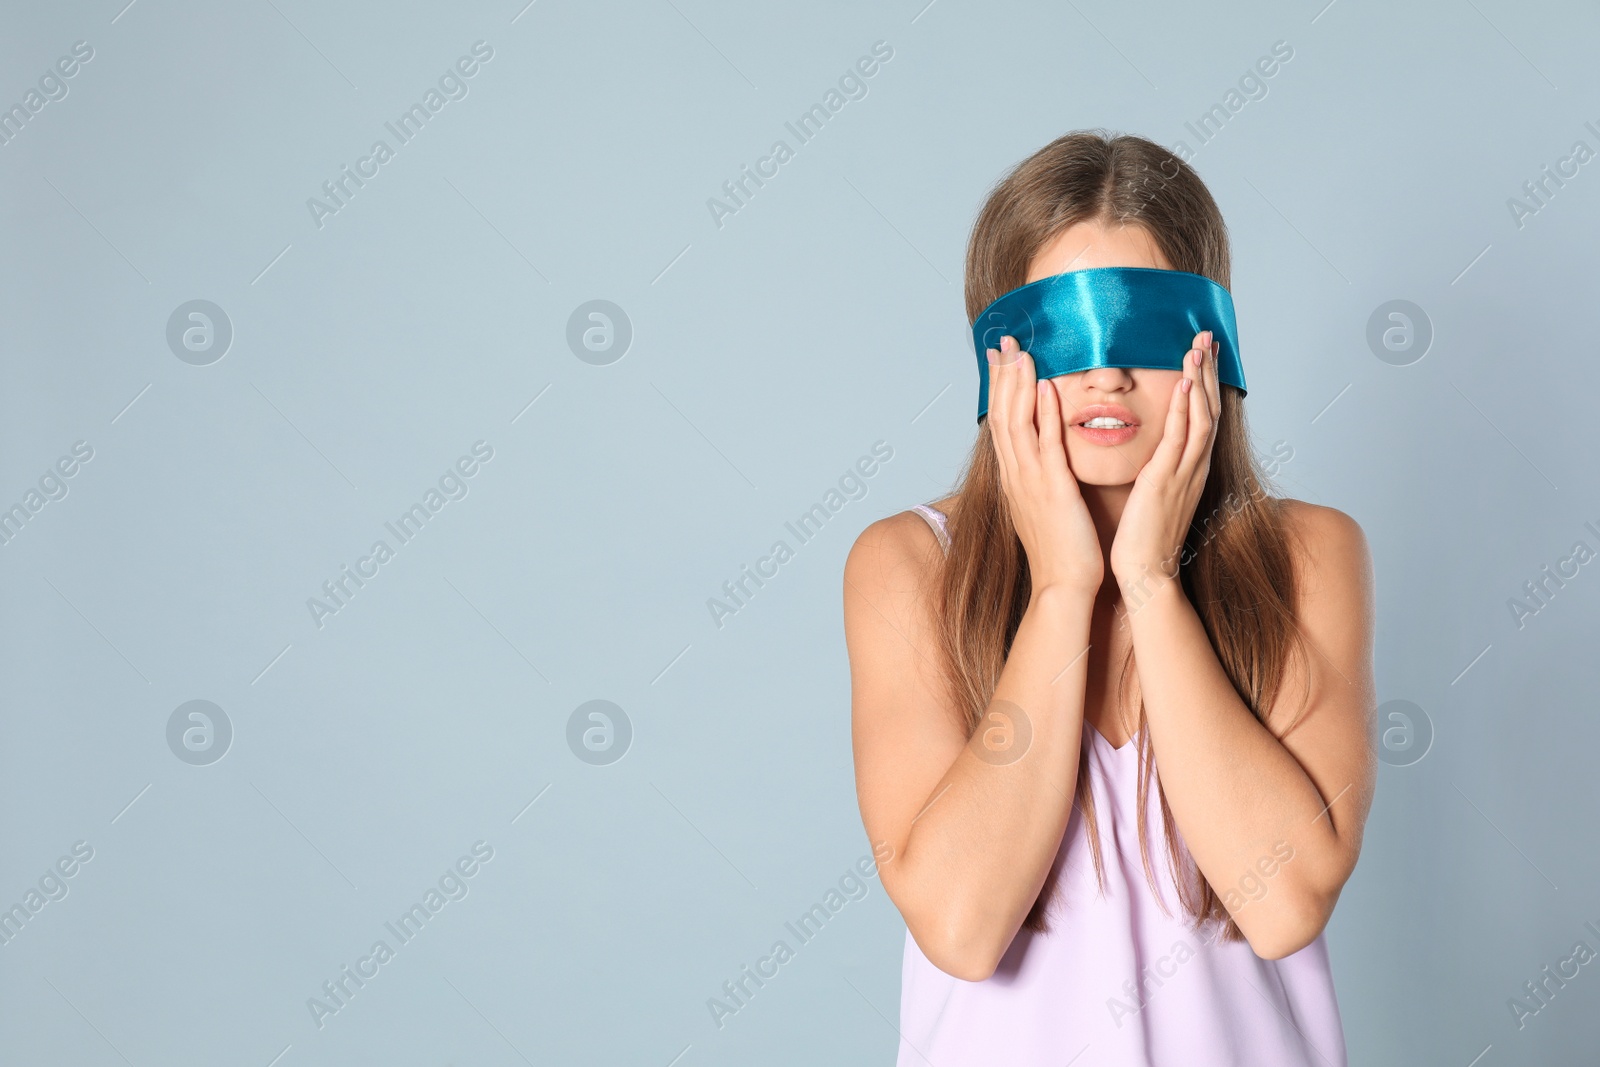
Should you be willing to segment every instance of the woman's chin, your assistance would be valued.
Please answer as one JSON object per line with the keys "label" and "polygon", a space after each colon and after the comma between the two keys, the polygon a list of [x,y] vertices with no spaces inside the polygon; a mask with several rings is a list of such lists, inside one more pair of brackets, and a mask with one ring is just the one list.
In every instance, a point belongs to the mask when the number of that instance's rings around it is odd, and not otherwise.
{"label": "woman's chin", "polygon": [[1096,479],[1079,473],[1077,477],[1080,487],[1109,488],[1131,488],[1134,479],[1128,478],[1116,478]]}
{"label": "woman's chin", "polygon": [[1143,463],[1133,466],[1125,455],[1102,453],[1095,455],[1069,457],[1073,473],[1077,481],[1082,485],[1106,488],[1132,485]]}

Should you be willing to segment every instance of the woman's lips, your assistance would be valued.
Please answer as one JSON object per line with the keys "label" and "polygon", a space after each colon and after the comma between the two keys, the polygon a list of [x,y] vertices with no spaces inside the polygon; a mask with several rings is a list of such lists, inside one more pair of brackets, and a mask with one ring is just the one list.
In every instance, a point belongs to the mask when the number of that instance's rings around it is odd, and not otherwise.
{"label": "woman's lips", "polygon": [[[1098,445],[1111,446],[1126,444],[1136,436],[1139,426],[1136,418],[1130,410],[1118,404],[1097,403],[1084,406],[1078,411],[1072,421],[1072,429],[1085,439]],[[1116,428],[1100,428],[1088,427],[1082,424],[1098,419],[1107,418],[1120,421],[1129,425]]]}
{"label": "woman's lips", "polygon": [[1125,444],[1133,440],[1139,428],[1136,424],[1120,428],[1090,428],[1077,423],[1071,427],[1075,432],[1092,443],[1105,446],[1113,446]]}

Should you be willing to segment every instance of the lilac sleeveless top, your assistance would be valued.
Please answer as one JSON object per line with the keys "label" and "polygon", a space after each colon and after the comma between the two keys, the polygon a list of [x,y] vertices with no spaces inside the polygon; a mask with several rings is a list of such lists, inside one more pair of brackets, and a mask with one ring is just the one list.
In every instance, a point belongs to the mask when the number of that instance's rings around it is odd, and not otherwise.
{"label": "lilac sleeveless top", "polygon": [[[1124,1067],[1347,1067],[1346,1051],[1324,935],[1281,961],[1261,960],[1245,941],[1222,942],[1219,921],[1195,931],[1180,903],[1167,855],[1156,786],[1160,774],[1152,770],[1145,827],[1152,866],[1170,915],[1163,912],[1146,878],[1137,837],[1138,737],[1117,748],[1085,721],[1085,755],[1101,840],[1106,886],[1100,895],[1082,812],[1075,804],[1058,851],[1046,934],[1021,928],[992,977],[976,983],[953,978],[930,963],[908,931],[903,952],[898,1067]],[[944,515],[929,505],[916,505],[946,551],[950,550]],[[1196,869],[1179,836],[1185,879]]]}

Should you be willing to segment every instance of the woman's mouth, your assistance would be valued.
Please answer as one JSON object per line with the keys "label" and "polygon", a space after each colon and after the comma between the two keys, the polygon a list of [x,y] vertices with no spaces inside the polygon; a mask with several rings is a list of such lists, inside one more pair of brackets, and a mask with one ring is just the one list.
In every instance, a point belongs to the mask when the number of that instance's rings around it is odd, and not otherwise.
{"label": "woman's mouth", "polygon": [[1138,424],[1131,412],[1108,405],[1093,405],[1080,412],[1072,427],[1082,438],[1099,445],[1112,446],[1124,444],[1134,439],[1138,430]]}

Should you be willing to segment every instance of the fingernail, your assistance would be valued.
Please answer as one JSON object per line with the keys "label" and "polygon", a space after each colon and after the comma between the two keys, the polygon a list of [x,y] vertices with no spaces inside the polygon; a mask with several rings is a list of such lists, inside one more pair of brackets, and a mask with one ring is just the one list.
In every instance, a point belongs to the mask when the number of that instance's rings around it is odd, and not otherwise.
{"label": "fingernail", "polygon": [[1007,342],[1011,342],[1014,346],[1015,340],[1008,335],[1004,335],[1001,339],[1000,344],[1002,353],[1007,351]]}
{"label": "fingernail", "polygon": [[998,354],[996,350],[990,347],[986,352],[987,359],[990,364],[994,364],[998,362]]}

